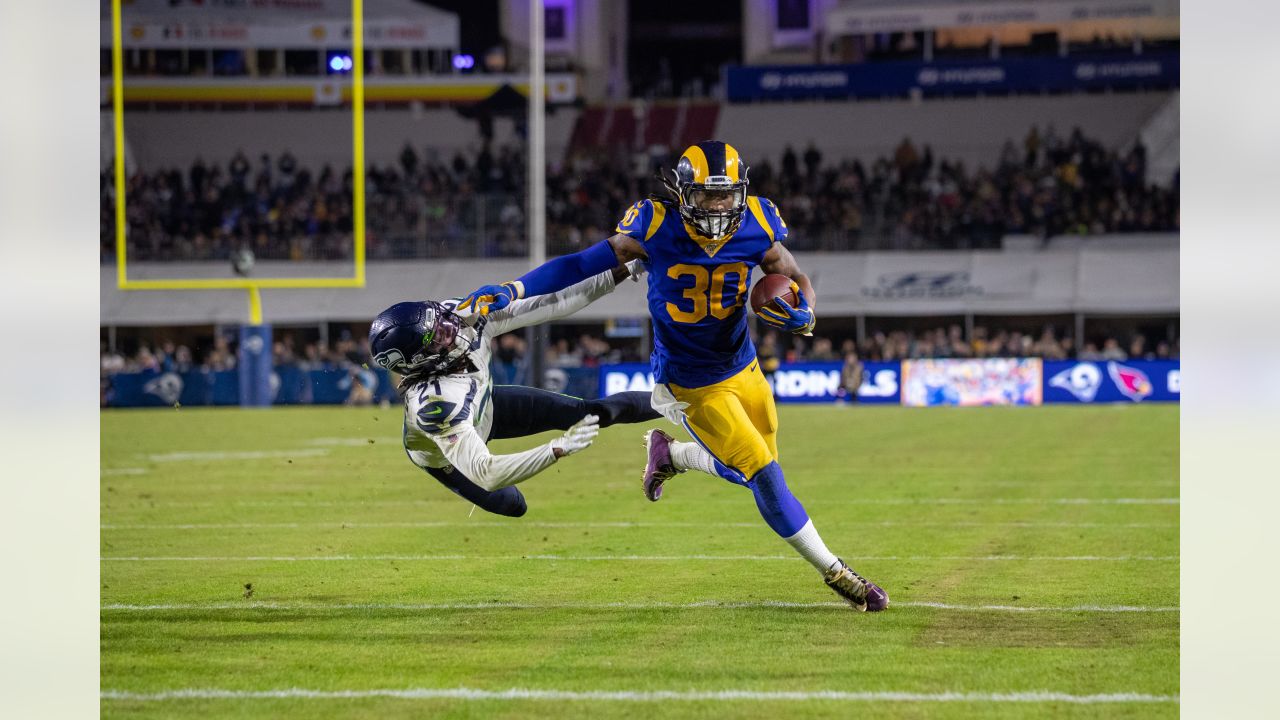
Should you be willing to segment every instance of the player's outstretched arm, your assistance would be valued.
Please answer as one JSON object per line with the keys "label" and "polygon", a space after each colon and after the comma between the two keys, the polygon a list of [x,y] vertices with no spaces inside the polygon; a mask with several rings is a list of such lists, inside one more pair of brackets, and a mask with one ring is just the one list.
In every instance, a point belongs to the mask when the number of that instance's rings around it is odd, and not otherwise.
{"label": "player's outstretched arm", "polygon": [[525,274],[516,280],[498,285],[485,285],[470,293],[458,306],[459,311],[476,311],[483,315],[503,309],[516,300],[556,292],[634,259],[646,257],[641,244],[629,236],[618,234],[585,250],[551,260]]}
{"label": "player's outstretched arm", "polygon": [[498,455],[492,454],[473,426],[468,423],[455,433],[445,436],[438,436],[433,438],[450,464],[478,486],[490,492],[522,482],[546,469],[560,458],[583,450],[590,446],[599,431],[598,416],[587,415],[562,435],[543,445],[518,453]]}
{"label": "player's outstretched arm", "polygon": [[488,334],[494,336],[520,328],[537,325],[570,316],[613,291],[620,282],[631,275],[632,270],[627,264],[620,264],[612,269],[550,294],[534,296],[516,300],[502,310],[489,310]]}

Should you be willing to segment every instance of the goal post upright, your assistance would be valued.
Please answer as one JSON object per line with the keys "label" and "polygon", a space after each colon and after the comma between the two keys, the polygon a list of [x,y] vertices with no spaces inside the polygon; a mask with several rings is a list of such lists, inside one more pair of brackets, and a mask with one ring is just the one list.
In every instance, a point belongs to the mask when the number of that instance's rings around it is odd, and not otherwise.
{"label": "goal post upright", "polygon": [[[121,291],[246,290],[248,302],[248,324],[241,327],[241,367],[252,367],[257,377],[251,382],[241,377],[241,405],[270,405],[269,380],[271,369],[271,329],[263,320],[261,289],[343,289],[364,288],[366,280],[365,178],[363,24],[363,0],[352,0],[352,88],[351,92],[353,136],[353,269],[350,277],[226,278],[173,278],[129,279],[127,265],[126,178],[125,157],[122,17],[122,0],[111,0],[112,105],[114,149],[116,284]],[[262,357],[245,357],[246,350],[256,350]]]}

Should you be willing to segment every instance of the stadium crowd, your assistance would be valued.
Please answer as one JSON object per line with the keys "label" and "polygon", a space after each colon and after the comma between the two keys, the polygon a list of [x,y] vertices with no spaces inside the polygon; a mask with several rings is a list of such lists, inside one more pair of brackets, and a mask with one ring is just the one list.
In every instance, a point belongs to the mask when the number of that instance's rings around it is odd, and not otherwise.
{"label": "stadium crowd", "polygon": [[[1146,149],[1139,143],[1123,151],[1107,148],[1076,129],[1064,137],[1050,126],[1031,129],[1019,144],[1010,139],[990,167],[968,168],[906,138],[889,154],[866,163],[854,158],[828,162],[812,144],[801,153],[789,147],[776,162],[760,157],[751,168],[752,193],[775,199],[792,230],[790,245],[799,250],[908,249],[996,247],[1005,234],[1057,235],[1179,230],[1179,181],[1165,188],[1146,183]],[[353,244],[352,171],[325,166],[314,173],[287,150],[274,158],[263,153],[256,161],[239,152],[224,165],[197,159],[190,168],[134,173],[128,178],[126,204],[130,257],[141,260],[222,260],[247,247],[260,259],[339,259],[349,256]],[[503,257],[525,254],[524,154],[514,147],[482,148],[474,155],[445,157],[406,145],[396,163],[370,166],[366,177],[367,245],[370,258]],[[550,249],[554,254],[582,248],[608,235],[629,203],[658,188],[652,177],[655,168],[672,163],[670,155],[580,154],[547,167],[547,215]],[[100,236],[102,262],[114,261],[115,190],[110,166],[100,174]]]}
{"label": "stadium crowd", "polygon": [[[758,354],[768,369],[780,362],[837,361],[852,355],[867,361],[928,358],[1037,357],[1048,359],[1113,360],[1178,358],[1180,349],[1178,340],[1152,343],[1142,334],[1134,334],[1125,341],[1118,337],[1092,338],[1077,351],[1071,337],[1059,337],[1051,326],[1038,335],[976,325],[969,341],[958,324],[915,333],[904,331],[874,332],[860,343],[849,337],[781,337],[771,329],[756,337]],[[228,370],[236,368],[235,342],[226,335],[215,334],[211,340],[191,346],[168,339],[140,343],[129,354],[109,349],[104,341],[101,350],[101,375],[106,376],[122,372],[184,372],[192,370]],[[368,363],[370,355],[367,339],[344,330],[334,342],[308,339],[289,331],[278,332],[273,346],[273,363],[308,370],[335,369]],[[566,368],[589,367],[622,362],[645,362],[638,342],[613,342],[587,332],[553,340],[546,347],[545,366]],[[510,378],[528,360],[528,346],[521,333],[508,333],[495,339],[493,357],[499,381]]]}
{"label": "stadium crowd", "polygon": [[[197,370],[213,371],[234,370],[237,364],[236,341],[226,334],[215,333],[210,339],[189,345],[169,339],[139,342],[131,353],[110,349],[104,341],[101,348],[101,376],[107,376],[122,372],[185,372]],[[278,334],[273,344],[273,365],[293,365],[303,370],[329,370],[367,363],[370,357],[367,337],[356,338],[346,331],[334,342],[313,341],[307,342],[286,331]]]}

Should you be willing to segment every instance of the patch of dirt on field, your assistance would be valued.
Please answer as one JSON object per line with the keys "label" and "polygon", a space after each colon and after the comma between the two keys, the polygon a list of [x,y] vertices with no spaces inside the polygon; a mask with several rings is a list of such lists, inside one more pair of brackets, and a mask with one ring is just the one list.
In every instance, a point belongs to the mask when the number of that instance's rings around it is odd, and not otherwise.
{"label": "patch of dirt on field", "polygon": [[1176,615],[1165,617],[1153,616],[1140,620],[1137,614],[1123,613],[1106,614],[1039,612],[1018,613],[998,612],[939,612],[935,619],[918,634],[915,644],[923,646],[1000,647],[1029,647],[1033,648],[1072,647],[1082,648],[1132,646],[1148,643],[1155,637],[1168,636],[1167,640],[1177,641],[1178,630]]}

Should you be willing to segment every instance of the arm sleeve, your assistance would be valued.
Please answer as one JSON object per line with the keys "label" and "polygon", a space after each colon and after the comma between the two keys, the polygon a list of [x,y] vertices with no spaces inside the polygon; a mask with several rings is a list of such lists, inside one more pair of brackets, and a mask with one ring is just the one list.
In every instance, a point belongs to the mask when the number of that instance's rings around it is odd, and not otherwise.
{"label": "arm sleeve", "polygon": [[516,301],[507,307],[491,315],[487,332],[491,337],[520,328],[539,324],[571,315],[614,290],[616,286],[611,267],[610,269],[569,287],[551,294],[540,295]]}
{"label": "arm sleeve", "polygon": [[503,455],[492,454],[473,426],[468,424],[461,427],[458,432],[433,438],[450,464],[475,484],[490,492],[519,483],[537,474],[556,462],[554,452],[548,443],[522,452]]}
{"label": "arm sleeve", "polygon": [[618,265],[618,260],[616,254],[608,240],[603,240],[585,250],[551,260],[523,275],[515,282],[520,298],[542,295],[558,291]]}

